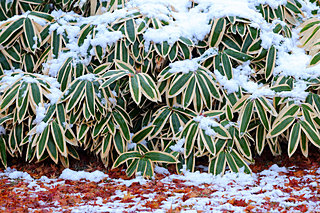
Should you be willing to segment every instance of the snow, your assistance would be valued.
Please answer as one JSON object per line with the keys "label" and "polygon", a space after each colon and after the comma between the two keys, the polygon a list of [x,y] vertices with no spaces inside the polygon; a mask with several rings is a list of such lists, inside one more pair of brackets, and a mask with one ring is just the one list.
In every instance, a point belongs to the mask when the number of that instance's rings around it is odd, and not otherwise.
{"label": "snow", "polygon": [[87,75],[83,75],[77,78],[79,80],[94,81],[96,79],[96,75],[94,74],[85,74]]}
{"label": "snow", "polygon": [[181,138],[183,139],[178,140],[176,144],[169,147],[172,151],[178,152],[180,153],[184,153],[184,150],[185,138]]}
{"label": "snow", "polygon": [[46,115],[46,108],[39,103],[39,104],[36,109],[36,117],[33,122],[34,124],[38,124],[41,123],[41,122]]}
{"label": "snow", "polygon": [[196,71],[199,67],[200,66],[197,61],[188,59],[181,61],[177,61],[170,64],[170,68],[169,72],[172,73],[177,73],[181,72],[186,74],[187,73]]}
{"label": "snow", "polygon": [[87,181],[99,182],[109,176],[100,171],[89,172],[81,171],[74,171],[70,169],[65,169],[59,177],[61,179],[69,180],[78,181],[82,179],[89,180]]}
{"label": "snow", "polygon": [[37,123],[36,129],[36,133],[38,134],[41,134],[48,125],[48,123],[46,122],[41,121],[38,125]]}
{"label": "snow", "polygon": [[193,118],[193,120],[199,123],[199,127],[203,130],[204,130],[206,135],[215,137],[216,133],[212,128],[212,127],[216,127],[220,125],[213,119],[213,118],[201,116],[196,116],[198,117]]}
{"label": "snow", "polygon": [[170,174],[168,170],[166,168],[158,166],[159,165],[155,165],[154,172],[158,174]]}

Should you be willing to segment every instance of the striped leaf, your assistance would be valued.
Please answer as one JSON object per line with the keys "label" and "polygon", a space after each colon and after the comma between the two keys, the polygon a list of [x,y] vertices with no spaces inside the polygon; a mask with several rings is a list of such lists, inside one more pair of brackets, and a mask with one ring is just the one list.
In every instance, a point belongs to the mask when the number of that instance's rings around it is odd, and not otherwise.
{"label": "striped leaf", "polygon": [[134,159],[130,164],[128,167],[126,171],[126,175],[129,177],[130,177],[136,172],[139,160],[140,159]]}
{"label": "striped leaf", "polygon": [[95,115],[95,93],[93,85],[93,83],[88,81],[86,83],[86,90],[85,88],[86,94],[85,96],[87,107],[88,108],[90,113],[92,116],[93,118]]}
{"label": "striped leaf", "polygon": [[191,79],[192,78],[190,78],[192,74],[190,73],[181,75],[178,77],[171,83],[169,93],[169,97],[174,97],[181,93],[188,85]]}
{"label": "striped leaf", "polygon": [[277,136],[279,135],[290,127],[295,120],[295,118],[291,116],[285,116],[287,117],[283,117],[279,122],[275,124],[268,134],[267,136],[268,138]]}
{"label": "striped leaf", "polygon": [[155,117],[153,123],[151,124],[155,126],[153,131],[151,135],[151,136],[155,136],[159,134],[163,127],[166,123],[170,116],[171,112],[166,106],[165,108],[161,108],[163,109],[157,112],[159,112],[157,116]]}
{"label": "striped leaf", "polygon": [[266,130],[269,130],[270,126],[268,116],[267,118],[267,114],[264,107],[263,106],[260,101],[260,99],[257,99],[253,102],[255,103],[255,107],[258,113],[260,119]]}
{"label": "striped leaf", "polygon": [[320,52],[319,52],[313,56],[310,62],[310,65],[313,66],[319,64],[320,60]]}
{"label": "striped leaf", "polygon": [[146,153],[145,153],[144,157],[151,160],[152,162],[167,163],[178,163],[178,161],[175,157],[170,154],[165,152],[155,151],[150,151]]}
{"label": "striped leaf", "polygon": [[128,19],[125,23],[125,30],[126,38],[128,38],[131,43],[134,43],[136,38],[136,29],[134,21],[131,17],[130,19]]}
{"label": "striped leaf", "polygon": [[205,132],[204,130],[200,130],[200,134],[203,142],[206,148],[210,153],[210,154],[214,156],[216,155],[216,151],[215,144],[212,137],[208,136]]}
{"label": "striped leaf", "polygon": [[318,130],[316,130],[313,128],[312,127],[308,122],[304,121],[300,121],[300,122],[302,129],[311,143],[315,145],[316,147],[320,148],[320,138]]}
{"label": "striped leaf", "polygon": [[219,153],[215,161],[214,167],[214,171],[213,174],[216,175],[223,174],[225,170],[226,164],[226,158],[225,151],[224,153],[223,151]]}
{"label": "striped leaf", "polygon": [[189,156],[194,148],[195,141],[197,137],[196,137],[198,130],[198,125],[194,123],[193,123],[189,129],[188,133],[187,133],[185,142],[184,147],[185,152],[184,154],[186,159]]}
{"label": "striped leaf", "polygon": [[276,58],[276,54],[277,52],[274,46],[271,46],[268,51],[268,52],[266,60],[266,66],[265,71],[266,69],[265,74],[266,80],[270,80],[268,79],[272,76],[275,65]]}
{"label": "striped leaf", "polygon": [[235,162],[240,169],[243,168],[245,173],[250,174],[251,174],[251,170],[249,166],[247,164],[235,150],[233,149],[230,154],[231,154]]}
{"label": "striped leaf", "polygon": [[248,101],[246,105],[242,108],[242,110],[240,114],[240,133],[241,137],[245,134],[248,128],[251,118],[253,111],[253,103],[252,101]]}
{"label": "striped leaf", "polygon": [[[85,81],[81,81],[76,87],[69,100],[67,104],[67,112],[71,111],[80,100],[82,100],[86,82]],[[68,89],[67,91],[69,91]]]}
{"label": "striped leaf", "polygon": [[130,92],[133,99],[136,103],[138,105],[140,103],[141,99],[141,94],[140,81],[138,75],[132,75],[134,76],[130,77],[129,78],[130,83],[129,81]]}
{"label": "striped leaf", "polygon": [[2,164],[6,169],[7,165],[7,161],[6,150],[6,145],[5,141],[1,135],[0,137],[0,159]]}
{"label": "striped leaf", "polygon": [[154,126],[149,126],[147,127],[146,127],[142,129],[136,133],[132,136],[132,142],[137,143],[141,142],[142,141],[148,137],[150,135],[154,128]]}
{"label": "striped leaf", "polygon": [[266,134],[266,133],[265,129],[263,125],[259,125],[257,128],[256,133],[256,149],[258,154],[261,155],[265,146]]}
{"label": "striped leaf", "polygon": [[19,85],[14,86],[16,87],[10,88],[9,88],[8,92],[7,90],[7,94],[4,94],[4,97],[1,102],[1,109],[2,111],[9,107],[15,100],[17,95],[18,95],[19,87]]}
{"label": "striped leaf", "polygon": [[297,148],[300,140],[301,132],[301,124],[298,122],[294,124],[292,129],[291,130],[288,146],[288,156],[291,157],[293,155]]}
{"label": "striped leaf", "polygon": [[65,138],[62,127],[54,120],[50,125],[51,127],[51,131],[54,141],[54,142],[57,147],[59,151],[62,156],[67,157],[67,150]]}
{"label": "striped leaf", "polygon": [[112,113],[115,120],[119,126],[122,134],[123,134],[124,138],[129,141],[130,139],[130,131],[125,118],[124,118],[122,114],[117,111],[113,111]]}
{"label": "striped leaf", "polygon": [[24,18],[20,18],[15,21],[12,22],[3,29],[0,34],[0,44],[7,42],[7,40],[11,38],[12,35],[16,35],[20,33],[18,32],[21,31],[24,22]]}
{"label": "striped leaf", "polygon": [[135,69],[129,64],[119,60],[114,60],[116,67],[121,70],[125,70],[133,74],[135,74]]}
{"label": "striped leaf", "polygon": [[239,172],[239,169],[236,163],[235,162],[235,161],[231,154],[226,152],[225,154],[226,156],[226,161],[228,165],[232,172],[237,172],[235,173]]}
{"label": "striped leaf", "polygon": [[34,24],[33,23],[29,18],[25,18],[23,28],[24,28],[24,32],[26,40],[27,46],[30,50],[34,52],[35,48],[37,44],[35,43],[38,41],[34,39],[37,38]]}
{"label": "striped leaf", "polygon": [[40,158],[43,154],[47,145],[47,144],[49,137],[49,125],[48,125],[41,134],[40,139],[37,144],[37,159],[41,159]]}
{"label": "striped leaf", "polygon": [[212,27],[211,32],[209,36],[209,46],[212,47],[217,47],[220,43],[224,35],[226,27],[226,19],[224,18],[219,18],[221,19],[214,20]]}
{"label": "striped leaf", "polygon": [[112,168],[115,168],[129,160],[142,157],[142,156],[139,152],[135,151],[130,151],[132,152],[126,152],[118,156],[118,157],[115,161]]}

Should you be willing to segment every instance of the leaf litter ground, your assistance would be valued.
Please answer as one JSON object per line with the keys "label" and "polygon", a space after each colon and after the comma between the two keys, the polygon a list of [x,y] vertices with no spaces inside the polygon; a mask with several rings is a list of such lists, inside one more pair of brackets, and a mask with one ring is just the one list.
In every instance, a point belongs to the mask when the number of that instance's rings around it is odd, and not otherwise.
{"label": "leaf litter ground", "polygon": [[181,175],[173,174],[157,174],[155,178],[150,180],[145,180],[141,177],[128,179],[123,170],[118,169],[107,172],[101,164],[83,161],[72,164],[72,168],[67,169],[48,163],[29,164],[17,163],[6,170],[0,170],[0,211],[7,212],[267,212],[320,212],[320,175],[319,154],[315,153],[309,159],[299,156],[292,158],[276,157],[271,161],[264,158],[259,158],[254,165],[251,165],[252,175],[227,173],[223,176],[215,177],[205,172],[205,167],[201,167],[202,172],[191,173],[186,171]]}

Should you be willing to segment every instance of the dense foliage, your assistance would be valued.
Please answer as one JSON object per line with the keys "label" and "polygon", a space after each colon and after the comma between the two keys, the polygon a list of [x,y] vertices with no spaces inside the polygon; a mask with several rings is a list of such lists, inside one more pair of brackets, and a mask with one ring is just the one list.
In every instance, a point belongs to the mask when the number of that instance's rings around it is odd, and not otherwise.
{"label": "dense foliage", "polygon": [[[236,173],[242,168],[247,174],[251,172],[247,164],[253,162],[253,152],[261,154],[267,146],[275,156],[282,153],[280,143],[287,144],[289,157],[295,153],[299,145],[303,154],[307,157],[309,144],[320,148],[320,99],[319,95],[320,75],[320,39],[320,21],[317,17],[317,7],[315,1],[290,0],[277,3],[271,0],[253,3],[249,1],[253,15],[234,12],[216,15],[214,1],[197,0],[183,1],[188,5],[185,12],[173,2],[163,0],[158,2],[133,0],[128,2],[124,0],[65,0],[53,1],[31,0],[2,0],[0,4],[0,117],[0,158],[3,165],[7,165],[7,153],[13,157],[22,157],[27,161],[40,161],[49,158],[68,167],[70,157],[79,159],[77,150],[86,150],[100,157],[107,167],[117,167],[126,162],[128,177],[140,171],[146,177],[152,176],[155,163],[160,165],[175,164],[178,172],[185,163],[188,170],[194,171],[197,159],[204,156],[209,162],[209,172],[216,174],[224,173],[226,166]],[[179,19],[179,13],[206,15],[206,22],[193,24],[192,18],[184,22]],[[300,67],[299,59],[308,59],[309,66]]]}

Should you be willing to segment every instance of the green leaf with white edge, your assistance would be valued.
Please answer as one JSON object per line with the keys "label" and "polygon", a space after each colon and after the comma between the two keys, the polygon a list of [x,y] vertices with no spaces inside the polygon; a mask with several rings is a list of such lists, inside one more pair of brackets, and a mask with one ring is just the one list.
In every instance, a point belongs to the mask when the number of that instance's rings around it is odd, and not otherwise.
{"label": "green leaf with white edge", "polygon": [[124,138],[128,141],[130,140],[130,131],[125,118],[122,115],[122,114],[117,111],[113,111],[112,113],[115,120],[119,126],[122,134],[123,134]]}
{"label": "green leaf with white edge", "polygon": [[319,135],[320,135],[318,130],[313,129],[311,125],[308,122],[304,121],[301,120],[300,123],[303,130],[307,137],[313,145],[314,145],[319,148],[320,148],[320,139]]}
{"label": "green leaf with white edge", "polygon": [[2,125],[6,122],[12,120],[14,115],[13,114],[13,113],[10,114],[5,116],[1,118],[0,119],[0,125]]}
{"label": "green leaf with white edge", "polygon": [[154,127],[153,125],[149,126],[148,126],[142,129],[136,133],[132,136],[132,142],[137,143],[141,142],[142,141],[148,137],[151,133],[153,131]]}
{"label": "green leaf with white edge", "polygon": [[200,133],[204,144],[206,148],[210,153],[211,155],[215,156],[216,154],[215,144],[212,137],[208,136],[205,132],[204,130],[200,130]]}
{"label": "green leaf with white edge", "polygon": [[209,38],[209,46],[212,47],[217,47],[220,43],[224,35],[225,30],[226,26],[226,19],[224,18],[219,18],[221,19],[214,20],[213,24]]}
{"label": "green leaf with white edge", "polygon": [[[54,17],[47,13],[39,11],[29,11],[31,12],[27,15],[31,16],[35,16],[39,18],[47,21],[50,22],[54,20]],[[41,1],[40,1],[41,3],[43,2]]]}
{"label": "green leaf with white edge", "polygon": [[0,158],[2,163],[5,168],[7,167],[7,162],[6,149],[6,145],[5,141],[1,135],[0,137]]}
{"label": "green leaf with white edge", "polygon": [[253,102],[255,102],[255,107],[258,113],[260,119],[266,130],[269,130],[270,128],[269,120],[267,116],[267,114],[264,107],[263,106],[260,101],[260,99],[257,99]]}
{"label": "green leaf with white edge", "polygon": [[163,127],[166,123],[170,116],[171,112],[167,107],[164,107],[163,110],[161,110],[159,114],[155,117],[153,123],[151,124],[155,126],[155,127],[151,135],[154,136],[155,136],[161,131]]}
{"label": "green leaf with white edge", "polygon": [[[85,87],[85,83],[86,83],[85,81],[81,81],[80,84],[78,84],[74,92],[72,93],[71,97],[67,103],[67,112],[71,111],[79,101],[83,98],[83,94]],[[69,91],[68,89],[67,91]]]}
{"label": "green leaf with white edge", "polygon": [[235,141],[235,143],[238,149],[246,158],[250,160],[252,159],[252,155],[250,147],[250,143],[248,142],[247,138],[243,137],[239,138],[238,136]]}
{"label": "green leaf with white edge", "polygon": [[129,64],[119,60],[114,59],[115,64],[118,69],[125,70],[133,74],[135,74],[135,69]]}
{"label": "green leaf with white edge", "polygon": [[184,103],[184,107],[188,107],[192,101],[194,96],[195,90],[195,77],[192,77],[186,90],[184,93],[184,99],[183,97]]}
{"label": "green leaf with white edge", "polygon": [[114,138],[114,142],[115,148],[118,154],[123,153],[125,151],[125,147],[126,145],[125,141],[121,135],[120,131],[116,131]]}
{"label": "green leaf with white edge", "polygon": [[[96,138],[105,128],[109,119],[106,117],[107,118],[103,118],[98,122],[96,122],[96,124],[94,126],[92,133],[93,138]],[[86,128],[85,126],[84,128]],[[87,129],[86,131],[88,131]]]}
{"label": "green leaf with white edge", "polygon": [[131,77],[129,77],[129,86],[131,95],[133,99],[137,105],[140,103],[141,99],[141,94],[140,81],[138,75],[134,75]]}
{"label": "green leaf with white edge", "polygon": [[129,177],[130,177],[136,172],[139,160],[140,159],[134,159],[128,167],[126,171],[126,175]]}
{"label": "green leaf with white edge", "polygon": [[251,60],[254,58],[251,56],[246,54],[239,51],[238,51],[231,49],[227,49],[223,52],[225,53],[230,57],[235,60],[241,62],[245,62],[249,60]]}
{"label": "green leaf with white edge", "polygon": [[95,74],[99,74],[101,75],[107,73],[107,70],[111,67],[112,63],[105,63],[103,64],[102,64],[94,69],[93,73]]}
{"label": "green leaf with white edge", "polygon": [[224,174],[223,173],[225,172],[226,162],[226,156],[224,151],[223,151],[219,153],[216,159],[214,167],[214,175]]}
{"label": "green leaf with white edge", "polygon": [[152,162],[149,158],[146,162],[146,169],[144,175],[145,177],[150,178],[153,176],[154,172],[154,170]]}
{"label": "green leaf with white edge", "polygon": [[300,140],[301,132],[301,124],[298,122],[294,124],[292,129],[291,130],[289,139],[288,148],[288,156],[291,157],[293,155],[297,148]]}
{"label": "green leaf with white edge", "polygon": [[310,62],[310,66],[313,66],[319,64],[320,60],[320,52],[319,52],[313,56]]}
{"label": "green leaf with white edge", "polygon": [[222,125],[217,125],[219,126],[213,126],[212,128],[218,135],[215,136],[218,137],[222,139],[231,139],[231,137],[229,133]]}
{"label": "green leaf with white edge", "polygon": [[54,58],[58,58],[59,53],[62,45],[62,40],[61,35],[57,33],[57,30],[55,30],[52,32],[51,45],[52,51]]}
{"label": "green leaf with white edge", "polygon": [[55,121],[52,121],[50,125],[51,127],[51,132],[55,143],[59,151],[62,156],[67,157],[67,150],[66,143],[65,139],[64,132],[61,126],[54,120]]}
{"label": "green leaf with white edge", "polygon": [[129,124],[129,125],[133,126],[132,125],[131,119],[128,113],[120,106],[117,105],[113,107],[123,116],[123,117]]}
{"label": "green leaf with white edge", "polygon": [[136,29],[135,25],[134,20],[135,19],[132,18],[128,19],[125,23],[125,30],[126,38],[128,38],[131,43],[134,43],[136,38]]}
{"label": "green leaf with white edge", "polygon": [[225,75],[229,81],[231,78],[232,80],[233,76],[232,65],[230,60],[228,56],[226,55],[228,54],[222,53],[221,55],[221,59],[222,65]]}
{"label": "green leaf with white edge", "polygon": [[225,154],[226,156],[226,160],[228,165],[232,172],[234,172],[238,173],[239,171],[239,169],[236,163],[235,163],[234,159],[230,153],[226,152]]}
{"label": "green leaf with white edge", "polygon": [[295,120],[295,117],[291,116],[287,116],[283,118],[282,119],[282,120],[277,123],[276,124],[270,131],[267,136],[267,138],[274,137],[275,137],[279,135],[290,127]]}
{"label": "green leaf with white edge", "polygon": [[209,91],[208,85],[206,83],[204,79],[201,75],[197,74],[196,76],[197,82],[198,87],[199,85],[199,90],[204,103],[205,103],[208,108],[211,108],[212,104],[212,97]]}
{"label": "green leaf with white edge", "polygon": [[164,163],[178,163],[178,161],[174,156],[170,154],[165,152],[155,151],[150,151],[144,154],[145,159],[146,158],[149,159],[153,162]]}
{"label": "green leaf with white edge", "polygon": [[108,156],[110,149],[112,141],[112,137],[111,137],[112,135],[111,134],[107,134],[106,138],[105,136],[102,143],[101,158],[104,158]]}
{"label": "green leaf with white edge", "polygon": [[142,92],[149,100],[153,101],[157,101],[158,99],[157,93],[147,81],[144,75],[138,74],[139,79],[141,88],[142,88]]}
{"label": "green leaf with white edge", "polygon": [[31,20],[32,19],[26,18],[25,17],[24,26],[23,25],[24,29],[25,36],[28,46],[30,50],[34,51],[35,48],[33,47],[36,45],[36,41],[33,39],[38,37],[36,37],[35,27]]}
{"label": "green leaf with white edge", "polygon": [[142,158],[140,159],[139,160],[137,168],[137,172],[140,172],[140,175],[145,176],[146,169],[147,163],[147,159]]}
{"label": "green leaf with white edge", "polygon": [[183,74],[178,77],[171,83],[169,93],[169,97],[174,97],[181,93],[185,88],[186,87],[188,86],[191,79],[190,76],[191,78],[192,73],[187,73],[189,74]]}
{"label": "green leaf with white edge", "polygon": [[192,124],[188,132],[186,137],[184,149],[185,151],[185,158],[187,158],[191,153],[194,148],[194,146],[198,130],[199,130],[198,124],[194,124],[196,123]]}
{"label": "green leaf with white edge", "polygon": [[20,18],[11,23],[5,28],[0,32],[0,44],[2,44],[8,40],[12,35],[17,35],[18,31],[20,31],[23,25],[24,19],[26,18]]}
{"label": "green leaf with white edge", "polygon": [[240,119],[240,133],[241,137],[245,134],[247,130],[252,116],[253,110],[253,101],[251,101],[249,100],[246,105],[246,106],[242,108]]}
{"label": "green leaf with white edge", "polygon": [[275,65],[276,58],[276,54],[277,52],[274,46],[271,46],[268,51],[267,57],[266,60],[265,74],[266,80],[270,80],[268,79],[272,76]]}
{"label": "green leaf with white edge", "polygon": [[23,101],[26,97],[26,95],[28,88],[28,84],[26,82],[22,82],[22,83],[19,89],[18,95],[18,99],[17,104],[16,102],[18,108],[20,108],[22,106],[23,102]]}
{"label": "green leaf with white edge", "polygon": [[152,89],[154,93],[158,100],[159,101],[161,101],[160,94],[160,93],[156,84],[154,81],[148,74],[144,73],[140,73],[141,77],[142,75],[143,77],[146,81],[146,82]]}
{"label": "green leaf with white edge", "polygon": [[240,170],[243,168],[244,168],[244,172],[248,174],[251,174],[251,170],[250,168],[241,156],[233,149],[232,150],[230,153],[232,156],[235,162]]}
{"label": "green leaf with white edge", "polygon": [[118,80],[128,75],[128,73],[123,71],[118,71],[118,74],[114,75],[113,75],[109,78],[107,80],[103,80],[103,85],[102,83],[101,87],[104,88],[108,86]]}
{"label": "green leaf with white edge", "polygon": [[117,159],[115,161],[112,168],[115,168],[129,160],[139,158],[143,157],[142,156],[139,152],[135,151],[129,151],[131,152],[126,152],[119,155]]}
{"label": "green leaf with white edge", "polygon": [[87,108],[89,109],[90,113],[92,116],[93,118],[95,115],[95,93],[93,83],[89,81],[87,81],[86,84],[86,90],[85,88],[86,94],[85,98],[86,100]]}
{"label": "green leaf with white edge", "polygon": [[49,130],[49,126],[50,125],[46,126],[44,130],[41,134],[40,139],[37,144],[37,159],[41,159],[40,158],[43,154],[47,145],[47,144],[49,137],[49,132],[50,134]]}
{"label": "green leaf with white edge", "polygon": [[18,85],[16,86],[12,89],[10,87],[10,92],[7,93],[4,97],[1,102],[1,110],[3,110],[10,106],[15,100],[17,95],[18,95],[19,86],[21,85]]}
{"label": "green leaf with white edge", "polygon": [[263,125],[259,125],[257,128],[256,133],[256,149],[258,154],[261,155],[262,152],[265,146],[266,134],[266,133],[265,129]]}
{"label": "green leaf with white edge", "polygon": [[249,96],[250,95],[246,95],[244,96],[240,99],[233,105],[232,110],[234,112],[236,112],[242,108],[248,100]]}

